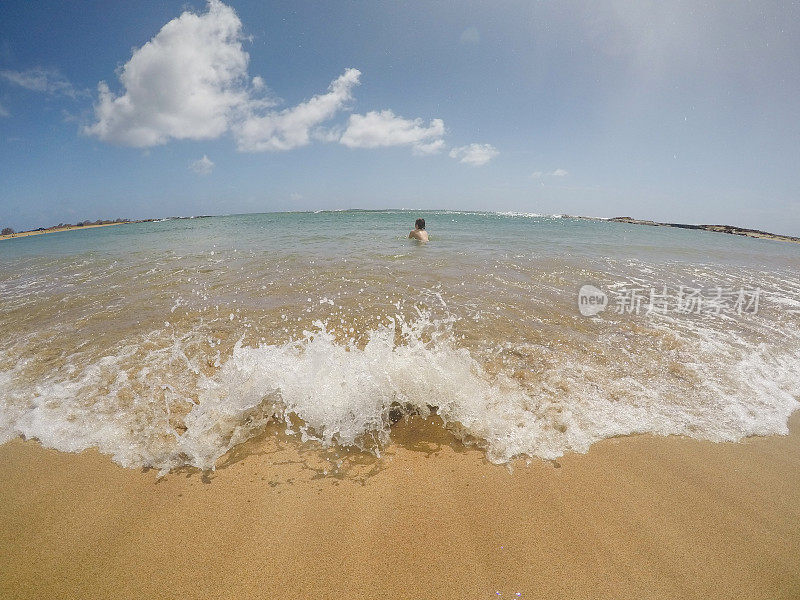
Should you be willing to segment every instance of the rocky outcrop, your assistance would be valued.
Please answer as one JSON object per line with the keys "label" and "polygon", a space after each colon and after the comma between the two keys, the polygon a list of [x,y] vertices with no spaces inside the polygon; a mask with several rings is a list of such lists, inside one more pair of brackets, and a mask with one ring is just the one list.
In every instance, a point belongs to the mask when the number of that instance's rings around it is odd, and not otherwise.
{"label": "rocky outcrop", "polygon": [[608,221],[620,223],[678,228],[703,230],[757,238],[800,243],[800,238],[797,237],[775,234],[759,230],[743,228],[727,225],[699,225],[672,223],[664,223],[647,220],[633,219],[635,218],[625,216],[608,219]]}

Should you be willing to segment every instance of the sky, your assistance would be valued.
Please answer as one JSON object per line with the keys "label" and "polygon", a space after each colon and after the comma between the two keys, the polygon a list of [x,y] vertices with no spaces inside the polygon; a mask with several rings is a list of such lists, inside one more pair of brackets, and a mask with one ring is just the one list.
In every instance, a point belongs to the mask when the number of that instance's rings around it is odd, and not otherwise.
{"label": "sky", "polygon": [[800,236],[800,3],[784,1],[627,1],[299,2],[146,0],[134,3],[26,1],[5,0],[0,6],[0,226],[19,230],[82,220],[355,208],[422,208],[633,217],[672,222],[729,224]]}

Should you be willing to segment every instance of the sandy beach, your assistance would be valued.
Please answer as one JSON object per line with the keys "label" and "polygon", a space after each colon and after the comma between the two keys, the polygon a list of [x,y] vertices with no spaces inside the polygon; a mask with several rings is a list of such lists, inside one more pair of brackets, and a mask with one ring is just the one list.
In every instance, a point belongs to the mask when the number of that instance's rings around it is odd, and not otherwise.
{"label": "sandy beach", "polygon": [[1,447],[0,536],[0,596],[7,598],[266,598],[493,598],[796,598],[800,592],[800,417],[791,419],[791,434],[720,444],[675,437],[638,436],[605,440],[583,455],[571,454],[554,463],[537,460],[508,469],[487,463],[480,451],[462,446],[439,428],[417,420],[394,427],[394,443],[382,459],[350,454],[337,472],[325,474],[322,454],[272,434],[251,442],[223,460],[217,472],[178,471],[158,480],[156,473],[122,469],[93,450],[76,455],[43,449],[34,441],[14,441]]}
{"label": "sandy beach", "polygon": [[7,235],[0,235],[0,240],[43,234],[92,228],[99,227],[103,227],[128,224],[130,222],[121,222],[117,223],[90,224],[81,226],[76,225],[72,225],[64,227],[54,227],[37,230],[23,231]]}
{"label": "sandy beach", "polygon": [[625,3],[621,2],[238,2],[59,3],[57,14],[42,3],[8,0],[0,11],[0,163],[0,600],[533,600],[800,600],[800,139],[796,118],[800,84],[800,2]]}

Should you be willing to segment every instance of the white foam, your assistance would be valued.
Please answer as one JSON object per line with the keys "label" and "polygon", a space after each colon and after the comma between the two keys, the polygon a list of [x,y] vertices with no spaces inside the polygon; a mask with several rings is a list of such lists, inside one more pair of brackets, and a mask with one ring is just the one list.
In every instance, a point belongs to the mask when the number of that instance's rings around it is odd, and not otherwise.
{"label": "white foam", "polygon": [[536,388],[503,374],[493,376],[467,349],[456,346],[450,320],[433,321],[424,313],[410,324],[397,317],[392,324],[368,331],[366,345],[337,341],[321,321],[299,341],[246,347],[240,340],[224,361],[215,356],[219,369],[205,376],[187,350],[195,341],[177,337],[142,356],[139,342],[69,373],[54,373],[37,383],[33,392],[15,384],[18,372],[0,372],[0,443],[18,435],[38,439],[46,446],[72,452],[95,446],[126,467],[152,466],[165,471],[185,464],[210,470],[228,450],[262,431],[270,420],[283,420],[289,430],[327,445],[379,448],[390,440],[390,410],[397,405],[426,415],[432,405],[451,430],[485,448],[489,459],[500,464],[520,455],[553,459],[571,451],[584,452],[596,441],[612,436],[648,432],[661,435],[678,434],[716,441],[734,441],[749,435],[786,434],[788,417],[797,407],[799,353],[779,354],[765,345],[746,347],[714,334],[699,337],[695,362],[682,365],[700,383],[677,389],[662,372],[631,374],[611,380],[594,365],[562,359],[546,371]]}

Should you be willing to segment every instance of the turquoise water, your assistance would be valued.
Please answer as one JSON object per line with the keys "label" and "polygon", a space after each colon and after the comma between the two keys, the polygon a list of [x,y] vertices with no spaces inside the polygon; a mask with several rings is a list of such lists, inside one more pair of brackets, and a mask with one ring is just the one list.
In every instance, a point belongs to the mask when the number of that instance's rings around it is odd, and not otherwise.
{"label": "turquoise water", "polygon": [[[800,394],[800,245],[705,232],[536,215],[391,210],[241,215],[131,224],[0,241],[0,325],[5,333],[0,346],[0,441],[21,435],[68,452],[96,446],[125,466],[212,468],[221,456],[278,420],[304,441],[379,453],[391,440],[391,414],[436,412],[451,432],[485,449],[490,460],[503,463],[519,457],[553,458],[572,451],[583,452],[604,437],[637,433],[678,434],[719,441],[757,434],[781,434]],[[579,312],[578,290],[590,284],[607,296],[608,307],[594,317]],[[432,242],[423,245],[406,239],[416,217],[425,217]],[[705,305],[683,302],[693,290]],[[632,289],[640,303],[625,304]],[[652,310],[662,295],[664,310]]]}
{"label": "turquoise water", "polygon": [[299,253],[341,255],[367,253],[377,256],[391,254],[406,237],[417,217],[425,218],[436,245],[430,246],[429,253],[463,252],[465,248],[490,255],[502,255],[507,252],[536,252],[545,256],[632,257],[660,262],[674,260],[754,265],[767,261],[770,265],[797,266],[800,250],[798,245],[706,232],[673,228],[659,228],[589,220],[511,213],[491,213],[387,210],[383,211],[336,211],[253,214],[151,222],[115,227],[95,228],[14,239],[0,247],[0,257],[7,259],[38,255],[61,256],[89,252],[123,254],[133,251],[160,252],[182,250],[189,252],[217,243],[230,248],[286,251],[292,249]]}

